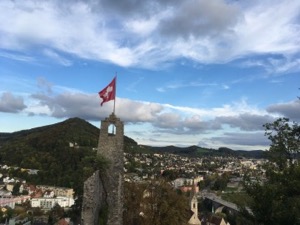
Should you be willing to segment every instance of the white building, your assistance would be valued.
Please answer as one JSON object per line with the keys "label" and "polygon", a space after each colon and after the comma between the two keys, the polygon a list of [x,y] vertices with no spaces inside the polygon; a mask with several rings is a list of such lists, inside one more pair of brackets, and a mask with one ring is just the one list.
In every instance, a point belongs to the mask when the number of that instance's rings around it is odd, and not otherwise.
{"label": "white building", "polygon": [[46,209],[50,209],[56,205],[57,204],[61,206],[63,208],[67,207],[71,207],[75,202],[73,198],[63,197],[58,197],[56,198],[32,198],[31,201],[31,206],[34,207],[38,207]]}

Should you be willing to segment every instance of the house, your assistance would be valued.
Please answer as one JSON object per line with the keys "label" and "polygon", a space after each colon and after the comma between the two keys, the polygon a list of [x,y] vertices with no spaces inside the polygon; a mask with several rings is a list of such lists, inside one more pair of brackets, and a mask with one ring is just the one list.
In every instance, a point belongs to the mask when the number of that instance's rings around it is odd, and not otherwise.
{"label": "house", "polygon": [[208,225],[229,225],[231,224],[227,223],[226,222],[224,219],[224,218],[218,216],[214,214],[210,216],[209,216],[205,222],[201,224]]}
{"label": "house", "polygon": [[192,191],[194,190],[196,194],[197,193],[199,192],[199,187],[196,185],[190,185],[186,186],[182,186],[178,188],[183,192],[187,192]]}

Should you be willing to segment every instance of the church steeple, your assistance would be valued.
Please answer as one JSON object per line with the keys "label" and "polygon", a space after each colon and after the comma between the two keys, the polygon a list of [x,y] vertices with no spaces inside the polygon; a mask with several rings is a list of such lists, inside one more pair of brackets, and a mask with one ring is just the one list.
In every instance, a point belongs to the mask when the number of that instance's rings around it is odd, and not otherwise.
{"label": "church steeple", "polygon": [[191,210],[193,213],[193,214],[189,221],[188,222],[189,225],[201,225],[201,223],[198,217],[198,201],[196,191],[195,185],[193,180],[192,194],[191,192],[191,195],[192,197],[190,201],[190,206]]}

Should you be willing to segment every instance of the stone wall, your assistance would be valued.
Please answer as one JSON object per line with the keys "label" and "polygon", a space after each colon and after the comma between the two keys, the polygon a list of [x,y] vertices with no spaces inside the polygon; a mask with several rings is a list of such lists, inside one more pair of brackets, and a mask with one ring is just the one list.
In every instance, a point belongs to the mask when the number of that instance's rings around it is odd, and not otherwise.
{"label": "stone wall", "polygon": [[100,209],[104,207],[105,203],[105,193],[103,187],[102,180],[101,182],[99,171],[96,171],[92,176],[87,179],[84,183],[82,211],[81,217],[82,219],[82,225],[94,225],[99,224],[99,215]]}

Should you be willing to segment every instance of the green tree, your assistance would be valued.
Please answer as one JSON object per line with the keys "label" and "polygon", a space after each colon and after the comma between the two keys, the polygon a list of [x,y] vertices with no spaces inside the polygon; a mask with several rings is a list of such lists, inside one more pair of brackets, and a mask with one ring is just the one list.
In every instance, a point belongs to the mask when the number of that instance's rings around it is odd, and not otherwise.
{"label": "green tree", "polygon": [[143,192],[145,188],[145,186],[143,185],[130,182],[125,182],[124,189],[124,194],[125,192],[124,199],[124,214],[123,219],[124,225],[140,225],[142,221],[141,212],[141,205],[143,197]]}
{"label": "green tree", "polygon": [[51,210],[49,214],[48,223],[49,224],[51,225],[52,224],[56,223],[59,219],[63,218],[65,214],[64,210],[59,204],[55,204]]}
{"label": "green tree", "polygon": [[229,182],[229,178],[228,174],[225,173],[220,176],[218,176],[214,183],[213,187],[211,188],[214,190],[225,190],[225,189],[227,186],[228,180]]}
{"label": "green tree", "polygon": [[188,199],[185,195],[181,194],[172,188],[171,185],[163,180],[158,180],[150,183],[144,184],[127,184],[127,190],[129,190],[125,192],[125,202],[124,221],[124,225],[164,225],[168,224],[177,225],[181,225],[186,224],[190,216],[189,212],[189,208]]}
{"label": "green tree", "polygon": [[291,123],[288,118],[280,118],[274,122],[264,125],[265,129],[265,135],[270,139],[271,143],[268,153],[270,160],[266,168],[266,182],[258,178],[254,181],[247,177],[245,179],[245,189],[246,191],[252,199],[249,207],[252,211],[252,215],[248,213],[248,216],[252,218],[255,224],[276,225],[295,224],[300,224],[300,166],[295,159],[299,156],[300,146],[300,126],[294,122]]}
{"label": "green tree", "polygon": [[16,196],[20,195],[20,189],[21,183],[19,182],[17,183],[15,183],[13,187],[12,194],[12,195]]}

